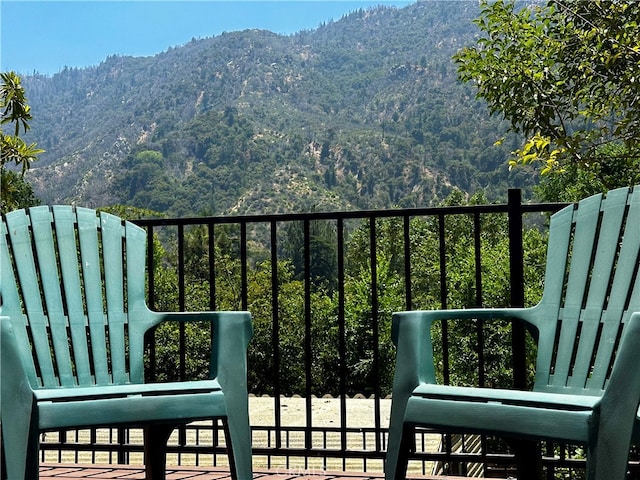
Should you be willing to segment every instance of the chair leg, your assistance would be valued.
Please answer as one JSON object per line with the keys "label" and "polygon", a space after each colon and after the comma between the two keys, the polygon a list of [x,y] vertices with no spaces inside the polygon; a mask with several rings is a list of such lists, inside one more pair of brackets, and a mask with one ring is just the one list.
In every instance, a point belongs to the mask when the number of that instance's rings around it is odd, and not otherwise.
{"label": "chair leg", "polygon": [[145,470],[146,476],[146,480],[166,480],[166,453],[168,440],[177,425],[173,424],[152,424],[145,426],[144,431]]}
{"label": "chair leg", "polygon": [[233,443],[231,440],[231,436],[227,420],[225,417],[220,420],[222,421],[225,438],[229,464],[231,477],[234,480],[238,478],[235,455],[233,448]]}
{"label": "chair leg", "polygon": [[0,479],[2,480],[6,480],[7,478],[5,459],[6,455],[4,451],[4,443],[2,442],[1,435],[1,428],[0,430]]}
{"label": "chair leg", "polygon": [[29,409],[21,409],[13,415],[2,418],[2,441],[4,469],[3,475],[9,480],[28,480],[37,479],[39,475],[39,437],[40,433],[37,427],[38,423],[35,410],[29,413]]}
{"label": "chair leg", "polygon": [[586,480],[627,480],[640,478],[638,474],[629,472],[628,463],[629,451],[628,442],[620,440],[615,432],[606,432],[600,431],[595,439],[593,437],[587,445],[587,459]]}
{"label": "chair leg", "polygon": [[538,442],[530,440],[513,439],[508,442],[513,451],[515,456],[518,480],[540,480],[543,478],[542,459],[540,445]]}
{"label": "chair leg", "polygon": [[[389,439],[389,442],[385,467],[385,480],[401,480],[406,478],[407,467],[410,453],[415,450],[415,443],[414,428],[409,425],[404,425],[399,439]],[[397,446],[392,445],[396,442],[399,442]]]}
{"label": "chair leg", "polygon": [[232,412],[228,412],[229,416],[223,420],[224,427],[232,478],[235,480],[252,480],[253,476],[252,465],[252,444],[251,431],[247,416],[240,414],[234,416]]}
{"label": "chair leg", "polygon": [[402,479],[406,478],[409,458],[409,454],[416,452],[415,433],[413,426],[408,425],[403,430],[402,438],[396,467],[395,478],[398,479]]}

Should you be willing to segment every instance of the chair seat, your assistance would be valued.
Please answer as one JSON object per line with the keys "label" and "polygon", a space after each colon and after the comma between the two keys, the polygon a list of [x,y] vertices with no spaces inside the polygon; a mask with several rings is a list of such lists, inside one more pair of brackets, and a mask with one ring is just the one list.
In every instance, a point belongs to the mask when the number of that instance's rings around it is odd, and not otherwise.
{"label": "chair seat", "polygon": [[434,427],[445,427],[450,431],[461,431],[473,433],[502,433],[521,438],[550,438],[583,443],[588,441],[589,422],[596,407],[601,398],[597,396],[573,396],[555,393],[527,392],[511,390],[457,387],[423,384],[416,388],[412,397],[408,400],[404,421],[411,423]]}
{"label": "chair seat", "polygon": [[203,393],[221,390],[221,387],[217,380],[199,380],[201,381],[157,383],[137,383],[118,385],[112,385],[81,387],[62,387],[58,389],[36,389],[33,391],[37,400],[41,402],[47,401],[60,402],[83,399],[86,400],[97,399],[118,398],[137,395],[150,396],[174,393]]}
{"label": "chair seat", "polygon": [[226,406],[221,388],[218,382],[214,380],[191,382],[178,382],[158,384],[136,384],[39,390],[34,392],[39,405],[39,427],[44,430],[57,428],[125,424],[139,424],[170,420],[178,423],[226,415]]}
{"label": "chair seat", "polygon": [[486,388],[477,388],[450,386],[423,383],[414,389],[413,395],[425,398],[458,400],[485,403],[496,403],[525,406],[536,406],[536,408],[545,408],[565,410],[591,410],[601,399],[601,395],[582,395],[528,391]]}

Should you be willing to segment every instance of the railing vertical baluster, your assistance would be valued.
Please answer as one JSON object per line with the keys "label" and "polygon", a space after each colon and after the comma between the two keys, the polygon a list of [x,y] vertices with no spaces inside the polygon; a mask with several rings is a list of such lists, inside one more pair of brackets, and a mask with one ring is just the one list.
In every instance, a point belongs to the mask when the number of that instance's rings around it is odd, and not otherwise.
{"label": "railing vertical baluster", "polygon": [[[311,450],[312,446],[312,436],[311,432],[312,422],[312,374],[311,311],[311,243],[310,222],[309,218],[305,218],[304,223],[304,313],[305,328],[304,337],[305,365],[305,399],[306,403],[305,416],[305,450]],[[309,458],[305,457],[305,469]]]}
{"label": "railing vertical baluster", "polygon": [[[520,189],[508,189],[508,217],[510,273],[511,307],[524,307],[524,284],[523,243],[523,216],[521,194]],[[521,389],[526,389],[526,355],[525,330],[523,325],[519,322],[514,322],[512,326],[512,341],[514,388]]]}
{"label": "railing vertical baluster", "polygon": [[410,215],[405,215],[403,218],[403,228],[404,250],[404,270],[405,292],[405,307],[408,311],[412,309],[412,298],[411,265],[411,252],[410,229]]}
{"label": "railing vertical baluster", "polygon": [[241,272],[241,298],[242,310],[248,310],[248,295],[247,297],[248,289],[247,285],[248,279],[248,265],[247,242],[247,221],[242,221],[240,225],[241,227],[240,238]]}
{"label": "railing vertical baluster", "polygon": [[[179,296],[178,303],[178,307],[181,312],[186,310],[185,279],[185,250],[184,225],[180,224],[178,227],[178,290]],[[180,322],[179,327],[179,353],[180,357],[179,364],[179,377],[181,381],[187,380],[186,367],[186,326],[184,322]],[[178,428],[178,444],[182,446],[186,445],[186,429],[183,425]],[[178,453],[179,462],[182,454]]]}
{"label": "railing vertical baluster", "polygon": [[371,310],[373,353],[373,367],[372,365],[374,384],[374,424],[376,433],[375,438],[376,451],[382,451],[382,441],[380,433],[381,431],[381,411],[380,398],[381,394],[380,381],[380,344],[379,323],[380,319],[378,289],[377,266],[377,239],[376,216],[370,216],[370,246],[371,280]]}
{"label": "railing vertical baluster", "polygon": [[[481,307],[483,304],[482,266],[481,255],[481,230],[480,215],[477,211],[473,216],[474,224],[474,243],[475,265],[476,303],[475,307]],[[478,382],[481,387],[485,385],[485,373],[484,350],[484,322],[480,319],[476,319],[478,366]]]}
{"label": "railing vertical baluster", "polygon": [[[211,311],[215,311],[217,308],[216,290],[215,259],[215,228],[214,223],[210,221],[207,224],[208,263],[209,275],[209,307]],[[216,447],[219,445],[219,438],[218,421],[214,420],[212,423],[212,438],[213,446]],[[213,322],[209,328],[211,338],[213,338],[214,332]],[[214,448],[213,463],[216,466],[218,458]]]}
{"label": "railing vertical baluster", "polygon": [[[340,423],[341,427],[340,436],[340,448],[344,453],[347,449],[347,364],[345,316],[345,295],[344,282],[345,278],[344,271],[345,267],[344,262],[344,222],[343,218],[338,218],[337,223],[337,258],[338,292],[338,309],[337,314],[338,318],[339,340],[339,384],[340,406]],[[346,469],[346,455],[343,459],[343,469]]]}
{"label": "railing vertical baluster", "polygon": [[154,244],[154,228],[152,224],[147,227],[147,267],[148,289],[148,302],[149,308],[154,309],[155,307],[155,283],[154,260],[155,251]]}
{"label": "railing vertical baluster", "polygon": [[274,382],[273,389],[274,401],[275,445],[276,450],[282,448],[281,441],[281,405],[280,396],[281,392],[280,381],[280,355],[279,332],[279,290],[277,260],[277,222],[273,219],[270,226],[271,244],[271,272],[272,294],[272,348],[274,375],[273,374]]}
{"label": "railing vertical baluster", "polygon": [[[441,309],[447,309],[448,301],[447,275],[446,254],[446,239],[445,216],[443,212],[438,215],[439,248],[440,284]],[[448,322],[446,320],[441,322],[442,351],[443,367],[443,383],[447,385],[450,383],[449,366]],[[447,434],[443,436],[445,444],[445,450],[447,454],[451,453],[452,446],[451,435]]]}
{"label": "railing vertical baluster", "polygon": [[209,255],[208,257],[209,279],[209,294],[210,292],[209,306],[210,310],[215,311],[217,307],[216,293],[215,256],[215,230],[213,221],[207,224],[208,238],[208,251]]}
{"label": "railing vertical baluster", "polygon": [[[178,307],[179,311],[184,311],[186,306],[185,303],[185,290],[184,251],[184,226],[179,224],[178,229]],[[179,367],[179,377],[182,382],[186,379],[186,339],[184,322],[180,322],[179,327],[179,350],[180,354]]]}
{"label": "railing vertical baluster", "polygon": [[[439,255],[440,277],[440,286],[441,308],[447,310],[448,300],[447,276],[446,253],[446,242],[445,215],[442,213],[438,215],[439,239]],[[448,336],[448,326],[446,321],[443,321],[441,326],[442,332],[443,380],[445,384],[449,384],[449,359]]]}

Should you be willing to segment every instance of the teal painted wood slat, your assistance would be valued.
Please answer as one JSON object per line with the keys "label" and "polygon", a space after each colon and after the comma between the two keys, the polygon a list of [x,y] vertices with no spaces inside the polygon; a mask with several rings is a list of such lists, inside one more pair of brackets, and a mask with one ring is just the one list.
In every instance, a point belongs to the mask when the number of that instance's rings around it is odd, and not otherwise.
{"label": "teal painted wood slat", "polygon": [[104,272],[107,308],[108,330],[112,379],[113,383],[120,384],[128,381],[125,362],[125,328],[126,322],[124,300],[124,269],[123,262],[124,256],[123,245],[124,227],[120,219],[112,215],[102,212],[100,216],[102,235],[102,246],[104,252],[109,252],[109,261],[104,261]]}
{"label": "teal painted wood slat", "polygon": [[60,385],[67,386],[72,386],[76,384],[72,369],[72,365],[69,347],[71,343],[66,331],[68,325],[63,302],[61,287],[62,281],[58,265],[57,245],[53,234],[52,213],[48,207],[31,208],[29,214],[31,219],[32,235],[35,243],[36,259],[40,276],[40,281],[46,307],[46,314],[50,328],[50,334],[54,357],[54,365],[57,370]]}
{"label": "teal painted wood slat", "polygon": [[574,212],[572,208],[568,207],[558,212],[551,217],[548,243],[556,246],[547,252],[546,268],[549,272],[548,277],[545,271],[543,296],[545,305],[552,305],[554,310],[559,310],[562,302],[562,297],[564,290],[569,257],[569,249],[571,242],[573,227],[573,220]]}
{"label": "teal painted wood slat", "polygon": [[29,228],[31,222],[24,211],[19,211],[5,217],[13,251],[26,313],[28,317],[29,327],[33,340],[33,345],[38,363],[42,385],[49,387],[58,386],[58,380],[55,373],[44,308],[42,301],[38,272],[36,266]]}
{"label": "teal painted wood slat", "polygon": [[549,384],[552,371],[552,362],[555,350],[555,340],[557,324],[556,320],[560,314],[560,309],[564,287],[567,264],[572,231],[573,208],[565,208],[552,216],[549,235],[549,243],[557,247],[548,250],[546,262],[546,271],[550,273],[545,277],[543,295],[543,303],[546,309],[542,314],[547,320],[544,331],[540,332],[544,337],[539,342],[534,389],[544,389]]}
{"label": "teal painted wood slat", "polygon": [[88,321],[85,312],[85,308],[80,279],[80,267],[79,248],[76,236],[76,218],[73,209],[68,206],[54,206],[52,210],[54,219],[57,244],[68,319],[69,323],[73,356],[73,364],[75,369],[76,381],[78,385],[91,385],[94,380],[90,367],[89,348],[87,334]]}
{"label": "teal painted wood slat", "polygon": [[553,375],[549,378],[551,385],[562,387],[566,386],[573,366],[575,343],[579,333],[579,325],[584,295],[589,276],[589,270],[598,224],[602,195],[598,195],[581,202],[579,208],[575,211],[574,232],[564,304],[561,311],[561,329],[558,343]]}
{"label": "teal painted wood slat", "polygon": [[[9,251],[7,226],[4,222],[0,222],[0,271],[3,273],[0,276],[0,287],[2,302],[0,305],[0,315],[11,317],[14,333],[20,343],[27,346],[30,342],[27,330],[27,318],[23,313],[18,286],[14,272],[14,267],[11,261],[12,256]],[[28,352],[21,351],[23,361],[30,384],[36,386],[40,386],[40,381],[38,377],[32,355],[26,353]]]}
{"label": "teal painted wood slat", "polygon": [[[640,242],[640,186],[636,186],[633,192],[633,195],[631,199],[625,232],[625,243]],[[625,314],[625,321],[631,313],[640,311],[640,267],[638,267],[637,274],[633,286],[633,291],[629,296]],[[630,266],[634,265],[639,266],[640,264],[640,252],[636,252],[630,248],[630,253],[625,256]],[[624,277],[621,277],[620,282],[624,283]],[[633,256],[635,252],[635,262]]]}
{"label": "teal painted wood slat", "polygon": [[151,325],[144,312],[147,312],[145,286],[145,263],[138,260],[146,257],[146,232],[139,227],[127,221],[125,225],[126,252],[127,297],[129,334],[129,374],[131,382],[142,382],[144,378],[144,334]]}
{"label": "teal painted wood slat", "polygon": [[103,278],[98,237],[98,218],[93,210],[77,208],[76,213],[82,265],[83,281],[91,341],[91,355],[94,375],[96,384],[101,385],[111,384],[111,378],[108,366],[106,333],[105,332],[106,324],[104,308],[104,300],[102,282]]}

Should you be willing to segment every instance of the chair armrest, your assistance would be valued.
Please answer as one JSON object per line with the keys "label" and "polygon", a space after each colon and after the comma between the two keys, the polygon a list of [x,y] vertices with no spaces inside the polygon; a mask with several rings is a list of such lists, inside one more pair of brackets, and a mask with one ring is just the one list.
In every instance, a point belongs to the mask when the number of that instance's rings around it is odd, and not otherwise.
{"label": "chair armrest", "polygon": [[209,322],[213,324],[213,335],[211,341],[210,378],[216,378],[224,389],[229,382],[236,383],[241,377],[246,386],[247,368],[246,350],[252,335],[252,323],[250,313],[241,311],[208,311],[206,312],[154,312],[157,320],[154,324],[168,321],[187,322]]}
{"label": "chair armrest", "polygon": [[405,413],[408,401],[416,387],[422,383],[436,384],[436,380],[433,356],[433,346],[431,336],[431,327],[434,321],[454,319],[466,320],[475,319],[522,319],[535,327],[533,309],[511,309],[502,309],[424,310],[409,311],[393,313],[392,321],[392,339],[397,348],[396,353],[396,364],[392,390],[392,401],[389,427],[390,432],[387,461],[385,468],[389,472],[396,472],[396,462],[401,449],[400,445],[403,429]]}
{"label": "chair armrest", "polygon": [[[393,401],[392,410],[392,424],[396,424],[394,428],[400,428],[401,422],[406,404],[414,389],[421,383],[436,384],[436,380],[433,356],[433,347],[430,330],[434,321],[454,319],[458,320],[484,319],[520,319],[537,328],[534,322],[535,317],[534,308],[476,309],[442,310],[422,310],[399,312],[393,314],[392,323],[392,339],[397,348],[396,353],[396,365],[392,390]],[[401,412],[396,414],[393,410]]]}
{"label": "chair armrest", "polygon": [[433,347],[430,332],[433,322],[439,320],[467,320],[480,319],[484,320],[499,319],[514,319],[526,322],[530,326],[538,328],[535,322],[534,308],[505,308],[501,309],[478,308],[474,309],[440,310],[419,310],[394,313],[392,321],[392,339],[397,348],[398,362],[403,364],[401,370],[409,376],[401,383],[412,390],[420,383],[436,383],[433,362]]}
{"label": "chair armrest", "polygon": [[[218,382],[223,389],[228,418],[248,418],[247,348],[252,335],[252,327],[251,316],[249,312],[235,311],[226,311],[224,312],[196,312],[158,313],[162,321],[210,321],[213,325],[209,378],[218,380]],[[246,429],[250,428],[247,421]]]}

